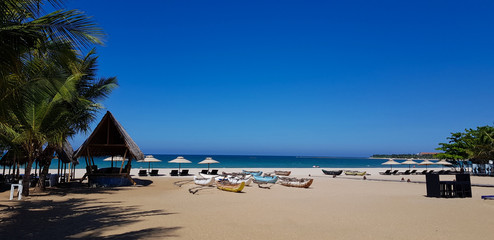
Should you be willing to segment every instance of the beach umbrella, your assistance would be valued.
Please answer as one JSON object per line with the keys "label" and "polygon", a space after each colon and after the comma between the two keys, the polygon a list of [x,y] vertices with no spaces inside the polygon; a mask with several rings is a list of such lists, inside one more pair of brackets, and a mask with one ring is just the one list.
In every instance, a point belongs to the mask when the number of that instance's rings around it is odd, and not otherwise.
{"label": "beach umbrella", "polygon": [[219,163],[219,162],[215,160],[210,157],[207,157],[206,159],[198,163],[199,164],[208,164],[208,170],[209,172],[209,167],[210,169],[209,165],[213,163]]}
{"label": "beach umbrella", "polygon": [[408,164],[409,166],[409,171],[410,169],[410,165],[412,165],[419,164],[411,159],[407,159],[407,160],[401,163],[402,164]]}
{"label": "beach umbrella", "polygon": [[436,164],[435,163],[428,160],[425,160],[420,163],[418,164],[421,165],[425,165],[426,166],[426,170],[427,170],[427,166],[430,165]]}
{"label": "beach umbrella", "polygon": [[153,157],[155,156],[151,155],[146,155],[148,156],[144,156],[146,157],[142,160],[136,161],[139,162],[147,162],[148,164],[148,171],[150,171],[150,164],[153,162],[160,162],[162,161]]}
{"label": "beach umbrella", "polygon": [[102,160],[105,161],[111,161],[111,166],[113,169],[113,161],[124,161],[123,157],[121,156],[110,156],[112,157],[108,157]]}
{"label": "beach umbrella", "polygon": [[439,164],[443,166],[442,167],[443,169],[445,165],[452,165],[452,163],[450,163],[443,159],[444,160],[441,160],[435,163],[435,164]]}
{"label": "beach umbrella", "polygon": [[390,159],[386,162],[382,163],[382,165],[391,165],[391,171],[392,169],[392,165],[401,165],[401,164],[397,162],[392,159]]}
{"label": "beach umbrella", "polygon": [[172,163],[178,163],[179,165],[179,171],[180,173],[180,169],[181,163],[190,163],[192,162],[186,159],[181,156],[178,156],[177,158],[167,162]]}

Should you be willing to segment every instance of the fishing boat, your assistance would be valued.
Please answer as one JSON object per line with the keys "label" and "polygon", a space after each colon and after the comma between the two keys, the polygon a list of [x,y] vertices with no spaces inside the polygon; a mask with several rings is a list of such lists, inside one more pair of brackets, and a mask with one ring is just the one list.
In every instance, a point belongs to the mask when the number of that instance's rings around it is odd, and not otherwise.
{"label": "fishing boat", "polygon": [[198,185],[209,186],[214,185],[215,181],[215,179],[213,178],[206,178],[194,176],[194,181],[196,185]]}
{"label": "fishing boat", "polygon": [[326,175],[331,175],[336,176],[341,175],[343,171],[341,170],[335,171],[331,171],[322,169],[322,172]]}
{"label": "fishing boat", "polygon": [[279,176],[289,176],[291,173],[291,171],[276,171],[275,169],[274,173]]}
{"label": "fishing boat", "polygon": [[285,186],[292,187],[306,188],[310,187],[313,182],[313,179],[309,178],[293,178],[281,177],[279,183],[280,181],[280,184]]}
{"label": "fishing boat", "polygon": [[364,172],[354,171],[345,171],[345,175],[356,176],[362,176],[366,175],[366,174],[365,170]]}
{"label": "fishing boat", "polygon": [[261,171],[252,171],[242,170],[243,173],[248,174],[254,176],[261,176],[263,172]]}
{"label": "fishing boat", "polygon": [[199,173],[199,175],[203,178],[214,178],[218,176],[219,175],[215,175],[209,174]]}
{"label": "fishing boat", "polygon": [[238,184],[233,184],[228,180],[217,180],[216,183],[217,188],[221,190],[233,192],[241,192],[245,186],[245,182],[242,182]]}
{"label": "fishing boat", "polygon": [[252,176],[251,178],[249,174],[248,177],[234,176],[220,177],[216,177],[216,180],[219,181],[223,181],[227,180],[228,181],[232,184],[238,184],[242,182],[246,183],[245,184],[245,186],[249,186],[253,181]]}
{"label": "fishing boat", "polygon": [[253,179],[254,183],[276,183],[277,179],[278,181],[278,176],[251,176],[255,179]]}

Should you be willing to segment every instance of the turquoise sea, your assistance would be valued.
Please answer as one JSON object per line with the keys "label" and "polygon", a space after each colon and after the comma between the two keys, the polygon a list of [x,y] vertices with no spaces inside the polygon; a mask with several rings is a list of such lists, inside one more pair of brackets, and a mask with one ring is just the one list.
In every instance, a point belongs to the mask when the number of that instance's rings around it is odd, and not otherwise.
{"label": "turquoise sea", "polygon": [[[387,160],[385,159],[353,158],[351,157],[312,157],[290,156],[259,156],[225,155],[173,155],[154,154],[152,155],[163,162],[150,163],[153,168],[177,168],[178,164],[169,163],[167,162],[174,159],[178,156],[182,156],[193,163],[187,164],[181,164],[181,168],[207,168],[207,164],[203,165],[197,163],[203,160],[207,157],[211,157],[221,163],[215,164],[210,164],[211,168],[311,168],[315,165],[324,168],[385,168],[390,166],[380,165]],[[111,166],[111,162],[102,160],[105,158],[94,158],[95,163],[99,168]],[[147,168],[149,163],[139,163],[134,160],[132,163],[132,168]],[[75,168],[85,168],[85,160],[81,157],[79,160],[80,164]],[[408,165],[397,166],[395,165],[392,167],[408,168]],[[120,166],[121,162],[114,162],[114,165]],[[55,160],[51,166],[56,166]]]}

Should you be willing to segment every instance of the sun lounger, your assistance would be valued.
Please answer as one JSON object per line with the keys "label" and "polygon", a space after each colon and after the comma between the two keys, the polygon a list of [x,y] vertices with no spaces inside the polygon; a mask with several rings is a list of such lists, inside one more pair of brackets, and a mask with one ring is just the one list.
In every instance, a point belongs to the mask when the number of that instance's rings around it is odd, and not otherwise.
{"label": "sun lounger", "polygon": [[217,175],[218,174],[218,170],[216,169],[214,169],[208,173],[211,175]]}
{"label": "sun lounger", "polygon": [[138,175],[141,176],[147,176],[147,170],[139,170]]}
{"label": "sun lounger", "polygon": [[395,171],[391,172],[391,175],[397,175],[399,171],[400,170],[393,170]]}
{"label": "sun lounger", "polygon": [[178,170],[172,170],[171,169],[170,176],[178,176],[179,174]]}
{"label": "sun lounger", "polygon": [[153,176],[158,176],[158,171],[160,170],[151,170],[150,174],[148,175]]}
{"label": "sun lounger", "polygon": [[420,174],[424,175],[427,174],[428,170],[423,170]]}
{"label": "sun lounger", "polygon": [[189,170],[183,170],[180,172],[180,176],[188,176],[189,174],[188,175]]}
{"label": "sun lounger", "polygon": [[203,171],[202,169],[200,173],[203,174],[208,174],[208,170],[204,169]]}
{"label": "sun lounger", "polygon": [[400,172],[397,174],[402,175],[410,175],[410,170],[407,170],[403,172]]}
{"label": "sun lounger", "polygon": [[379,172],[380,175],[390,175],[391,174],[391,170],[387,170],[384,172]]}
{"label": "sun lounger", "polygon": [[410,174],[416,174],[417,170],[415,169],[411,171]]}

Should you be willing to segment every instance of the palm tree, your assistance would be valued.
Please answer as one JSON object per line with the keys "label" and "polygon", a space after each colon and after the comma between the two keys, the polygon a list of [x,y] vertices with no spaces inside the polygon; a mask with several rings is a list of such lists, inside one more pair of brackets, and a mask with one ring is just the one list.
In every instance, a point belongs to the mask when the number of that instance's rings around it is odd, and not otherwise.
{"label": "palm tree", "polygon": [[86,56],[77,58],[69,64],[72,67],[66,71],[71,71],[75,74],[83,74],[76,85],[77,99],[65,105],[65,111],[69,112],[69,117],[64,121],[65,125],[61,135],[53,135],[55,138],[48,140],[48,144],[38,158],[39,162],[43,169],[40,175],[40,180],[39,185],[42,190],[44,187],[44,181],[49,169],[54,151],[62,148],[62,144],[70,137],[79,132],[87,132],[89,128],[89,124],[95,119],[95,115],[102,107],[98,102],[107,97],[114,88],[118,86],[116,77],[104,78],[96,79],[96,70],[97,58],[93,48]]}
{"label": "palm tree", "polygon": [[66,49],[68,44],[69,49],[75,49],[87,47],[93,44],[102,44],[100,39],[104,33],[91,21],[89,17],[75,10],[59,10],[42,16],[44,5],[49,4],[58,7],[62,5],[62,0],[2,0],[0,3],[0,122],[8,113],[9,107],[16,103],[22,102],[25,96],[21,95],[21,89],[27,85],[33,83],[22,79],[18,76],[21,72],[25,63],[30,59],[30,56],[33,51],[39,51],[44,52],[49,47],[57,46],[61,49]]}
{"label": "palm tree", "polygon": [[85,74],[82,65],[77,68],[67,63],[84,63],[77,60],[76,50],[95,44],[101,43],[100,38],[104,33],[91,21],[89,17],[75,10],[59,10],[42,16],[44,4],[59,6],[63,2],[58,0],[2,0],[0,4],[0,146],[21,146],[27,157],[24,179],[24,190],[23,195],[27,196],[29,192],[29,180],[32,164],[40,155],[45,144],[49,146],[58,146],[69,136],[80,130],[84,130],[92,119],[99,106],[95,100],[102,96],[106,96],[111,90],[111,84],[115,84],[115,79],[103,79],[95,83],[90,81],[94,76],[94,69],[89,74]]}

